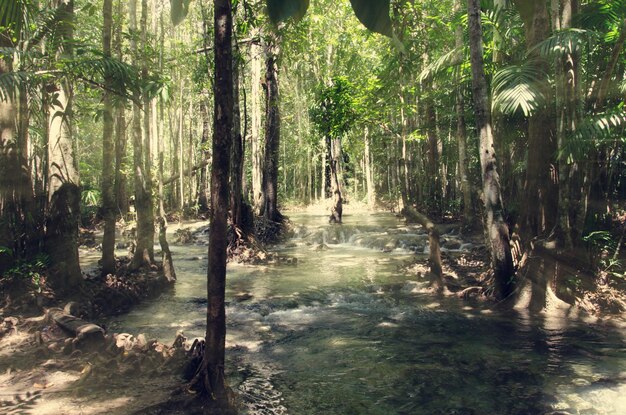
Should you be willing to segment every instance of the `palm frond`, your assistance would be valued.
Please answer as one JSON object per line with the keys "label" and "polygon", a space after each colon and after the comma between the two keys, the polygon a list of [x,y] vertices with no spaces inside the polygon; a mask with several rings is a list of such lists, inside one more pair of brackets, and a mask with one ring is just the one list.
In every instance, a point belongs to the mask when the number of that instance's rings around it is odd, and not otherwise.
{"label": "palm frond", "polygon": [[531,115],[542,106],[546,102],[546,98],[540,87],[542,78],[542,72],[536,68],[531,59],[520,65],[511,65],[500,70],[494,75],[492,87],[492,95],[493,93],[492,108],[506,114],[512,114],[521,110],[525,116]]}
{"label": "palm frond", "polygon": [[0,2],[0,26],[5,32],[4,33],[0,32],[0,36],[8,36],[12,41],[20,38],[23,28],[28,26],[33,11],[34,2],[26,0],[6,0]]}
{"label": "palm frond", "polygon": [[458,49],[456,48],[446,53],[428,65],[420,74],[418,78],[419,82],[424,82],[425,80],[433,78],[449,68],[462,64],[466,55],[466,48]]}
{"label": "palm frond", "polygon": [[620,139],[623,139],[622,134],[624,127],[626,127],[626,113],[622,107],[614,110],[607,111],[603,113],[591,115],[583,120],[578,127],[575,135],[578,139],[587,141],[592,140],[596,140],[600,141],[608,139],[613,139],[617,135],[619,135]]}
{"label": "palm frond", "polygon": [[5,101],[15,100],[17,95],[18,90],[25,84],[27,84],[31,75],[30,73],[22,71],[18,71],[16,72],[9,72],[0,74],[0,101]]}
{"label": "palm frond", "polygon": [[623,141],[624,137],[623,133],[626,126],[626,113],[623,108],[619,107],[602,113],[590,115],[580,120],[575,131],[568,136],[559,152],[559,157],[563,157],[569,161],[576,160],[584,160],[588,158],[589,153],[594,147],[600,143],[610,141],[617,139]]}
{"label": "palm frond", "polygon": [[102,85],[105,77],[110,77],[113,83],[114,92],[124,96],[130,95],[134,92],[141,90],[139,70],[137,68],[124,62],[112,57],[106,57],[96,50],[91,56],[75,58],[59,62],[65,73],[73,77],[81,79],[90,79],[92,85]]}
{"label": "palm frond", "polygon": [[534,46],[529,52],[529,54],[537,52],[542,56],[552,58],[556,58],[581,52],[587,46],[593,43],[597,38],[597,32],[576,28],[572,28],[556,32],[550,37]]}

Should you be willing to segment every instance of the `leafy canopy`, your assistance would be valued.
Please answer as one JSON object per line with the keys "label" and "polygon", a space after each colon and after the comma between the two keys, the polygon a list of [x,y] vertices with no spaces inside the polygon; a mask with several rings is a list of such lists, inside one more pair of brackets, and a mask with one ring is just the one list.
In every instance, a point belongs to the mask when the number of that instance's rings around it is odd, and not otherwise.
{"label": "leafy canopy", "polygon": [[332,138],[339,138],[350,131],[356,121],[358,113],[355,98],[355,92],[352,83],[345,77],[334,77],[332,85],[320,89],[315,103],[311,111],[311,116],[315,124],[321,133],[327,137]]}

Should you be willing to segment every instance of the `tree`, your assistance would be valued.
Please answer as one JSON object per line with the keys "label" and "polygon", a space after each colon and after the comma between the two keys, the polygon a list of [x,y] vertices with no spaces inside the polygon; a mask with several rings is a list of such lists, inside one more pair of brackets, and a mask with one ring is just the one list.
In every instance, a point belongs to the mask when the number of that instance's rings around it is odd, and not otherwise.
{"label": "tree", "polygon": [[265,47],[266,65],[265,86],[265,107],[266,113],[265,136],[264,166],[262,175],[264,204],[263,205],[263,215],[267,220],[278,222],[282,221],[282,216],[278,210],[278,180],[280,137],[280,121],[278,73],[278,60],[280,52],[280,34],[271,33]]}
{"label": "tree", "polygon": [[232,71],[233,60],[232,47],[232,6],[230,0],[214,0],[214,40],[213,44],[215,68],[214,77],[214,106],[211,181],[211,224],[209,234],[207,288],[207,325],[205,341],[205,350],[201,366],[196,379],[204,393],[216,402],[219,407],[227,408],[229,405],[224,375],[225,341],[226,333],[225,296],[227,232],[227,221],[229,206],[229,182],[230,158],[232,141],[234,97]]}
{"label": "tree", "polygon": [[[68,78],[63,78],[47,87],[50,95],[48,114],[48,214],[46,218],[46,227],[45,246],[51,262],[50,282],[61,291],[71,291],[82,283],[78,252],[78,229],[80,213],[80,194],[78,168],[76,160],[75,144],[72,132],[72,102],[73,94],[71,82]],[[55,0],[54,4],[60,17],[58,25],[51,38],[52,46],[57,55],[58,60],[69,59],[73,53],[74,0]]]}
{"label": "tree", "polygon": [[[102,176],[102,212],[104,220],[104,232],[102,246],[102,275],[115,273],[115,257],[114,253],[115,243],[116,203],[116,197],[114,193],[114,181],[115,175],[114,170],[115,142],[113,134],[113,109],[111,91],[113,82],[110,74],[105,74],[105,84],[108,89],[103,92],[103,129]],[[111,58],[112,20],[113,22],[112,11],[113,4],[112,0],[103,0],[103,30],[102,37],[103,47],[102,51],[105,58]]]}
{"label": "tree", "polygon": [[[151,173],[147,168],[145,160],[150,155],[149,146],[144,149],[145,143],[149,140],[143,141],[141,122],[140,94],[137,90],[134,95],[132,128],[133,144],[133,159],[135,203],[137,214],[136,241],[135,252],[130,267],[132,269],[137,269],[143,266],[148,266],[154,263],[154,221],[152,195],[152,184]],[[130,0],[129,6],[131,39],[131,50],[135,67],[140,63],[137,42],[138,33],[136,17],[137,9],[137,0]],[[146,31],[147,7],[146,0],[142,0],[142,15],[141,19],[142,33]]]}
{"label": "tree", "polygon": [[331,191],[333,198],[333,205],[331,209],[331,214],[329,219],[331,223],[342,223],[343,203],[341,165],[342,156],[341,147],[341,138],[350,131],[356,120],[357,115],[354,100],[355,91],[352,84],[345,77],[338,77],[332,80],[332,85],[321,89],[315,106],[312,110],[313,119],[319,130],[323,136],[329,150],[328,156],[330,168]]}
{"label": "tree", "polygon": [[489,95],[484,69],[482,41],[482,30],[480,18],[480,0],[468,0],[468,20],[474,106],[475,112],[477,129],[480,135],[480,157],[483,187],[483,200],[485,207],[485,223],[488,235],[496,288],[496,296],[500,299],[506,298],[512,291],[514,286],[513,281],[514,271],[509,243],[509,229],[502,216],[503,205],[500,193],[499,177],[497,171],[496,157],[492,134]]}

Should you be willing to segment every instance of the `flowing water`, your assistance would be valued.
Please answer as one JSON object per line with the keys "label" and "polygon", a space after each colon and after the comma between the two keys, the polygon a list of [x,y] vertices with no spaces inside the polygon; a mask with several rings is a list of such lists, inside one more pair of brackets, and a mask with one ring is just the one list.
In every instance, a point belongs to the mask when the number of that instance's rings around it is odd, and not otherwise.
{"label": "flowing water", "polygon": [[[568,413],[575,414],[626,414],[626,344],[623,333],[579,322],[493,310],[486,304],[474,304],[454,298],[442,298],[426,292],[423,281],[403,269],[405,264],[427,250],[426,237],[418,227],[407,227],[390,214],[346,216],[344,226],[326,225],[326,217],[300,214],[290,217],[296,225],[296,236],[275,251],[297,259],[293,263],[268,266],[229,265],[227,279],[227,369],[229,381],[251,414],[512,414]],[[189,337],[204,336],[207,251],[203,244],[180,246],[171,244],[178,278],[175,289],[110,322],[110,331],[137,333],[170,341],[180,328]],[[463,250],[469,246],[457,241],[450,250]]]}

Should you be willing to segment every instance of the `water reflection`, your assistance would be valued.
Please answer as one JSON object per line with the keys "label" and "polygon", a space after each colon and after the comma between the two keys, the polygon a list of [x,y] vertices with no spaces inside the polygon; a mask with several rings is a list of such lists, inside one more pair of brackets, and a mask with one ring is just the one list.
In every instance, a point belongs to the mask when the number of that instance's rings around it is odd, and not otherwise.
{"label": "water reflection", "polygon": [[[423,291],[424,283],[401,271],[401,264],[415,255],[399,241],[418,240],[421,230],[405,226],[391,215],[347,216],[344,227],[328,227],[325,217],[300,214],[291,219],[300,226],[293,241],[279,248],[281,253],[299,258],[296,266],[229,266],[227,297],[229,378],[252,413],[333,414],[539,414],[559,411],[563,413],[616,414],[626,413],[626,356],[624,340],[620,333],[559,318],[516,311],[503,311],[450,298],[437,298]],[[110,323],[114,331],[145,332],[151,337],[171,339],[179,328],[192,337],[203,335],[205,315],[206,246],[183,246],[172,246],[179,280],[174,290]],[[323,249],[311,249],[322,243],[328,245]]]}

